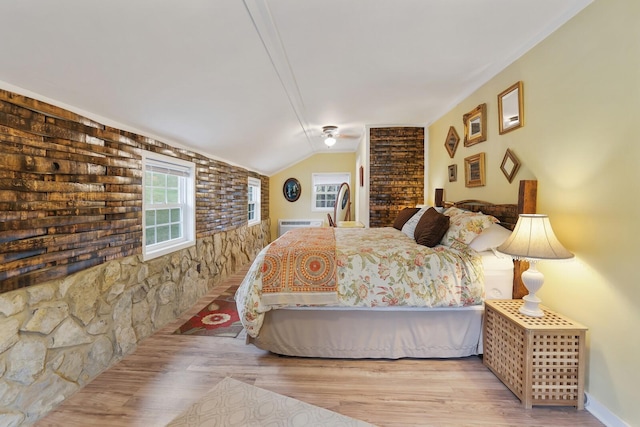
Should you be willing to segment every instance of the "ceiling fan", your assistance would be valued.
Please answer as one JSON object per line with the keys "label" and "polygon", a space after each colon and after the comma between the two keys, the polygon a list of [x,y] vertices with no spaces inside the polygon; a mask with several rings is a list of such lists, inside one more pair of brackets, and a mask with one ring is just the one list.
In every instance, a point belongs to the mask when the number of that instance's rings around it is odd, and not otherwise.
{"label": "ceiling fan", "polygon": [[357,136],[346,135],[338,133],[338,127],[333,125],[322,126],[322,135],[321,135],[324,140],[325,144],[329,147],[333,146],[336,142],[338,138],[357,138]]}

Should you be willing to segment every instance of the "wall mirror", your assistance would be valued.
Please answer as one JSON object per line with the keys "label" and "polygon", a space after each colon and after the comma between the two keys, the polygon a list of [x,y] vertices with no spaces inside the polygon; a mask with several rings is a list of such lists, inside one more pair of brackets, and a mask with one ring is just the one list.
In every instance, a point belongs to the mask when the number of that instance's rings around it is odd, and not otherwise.
{"label": "wall mirror", "polygon": [[511,183],[516,174],[520,167],[521,163],[513,151],[507,149],[500,168],[509,182]]}
{"label": "wall mirror", "polygon": [[338,193],[334,207],[334,221],[337,226],[339,221],[350,221],[350,188],[348,183],[344,182],[339,187]]}
{"label": "wall mirror", "polygon": [[283,186],[283,193],[286,200],[290,202],[294,202],[298,200],[300,196],[301,192],[301,186],[298,180],[294,178],[288,178],[285,182]]}
{"label": "wall mirror", "polygon": [[503,134],[524,126],[524,114],[523,91],[523,84],[521,80],[508,88],[498,95],[498,108],[499,134]]}
{"label": "wall mirror", "polygon": [[465,132],[464,137],[464,146],[470,146],[484,141],[487,139],[486,134],[486,103],[479,105],[467,114],[463,115],[464,129]]}

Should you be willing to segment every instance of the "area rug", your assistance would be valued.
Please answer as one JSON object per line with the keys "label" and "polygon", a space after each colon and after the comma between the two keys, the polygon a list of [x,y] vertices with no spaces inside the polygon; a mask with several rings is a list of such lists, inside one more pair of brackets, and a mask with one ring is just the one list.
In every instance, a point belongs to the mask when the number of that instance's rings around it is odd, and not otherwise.
{"label": "area rug", "polygon": [[199,312],[174,332],[175,334],[190,335],[200,335],[236,338],[243,328],[237,311],[234,296],[238,286],[231,286],[212,302],[208,304]]}
{"label": "area rug", "polygon": [[250,385],[227,377],[222,380],[199,400],[172,421],[167,427],[198,427],[221,426],[227,427],[242,426],[285,426],[289,427],[325,426],[329,427],[344,426],[372,426],[372,425],[301,401]]}

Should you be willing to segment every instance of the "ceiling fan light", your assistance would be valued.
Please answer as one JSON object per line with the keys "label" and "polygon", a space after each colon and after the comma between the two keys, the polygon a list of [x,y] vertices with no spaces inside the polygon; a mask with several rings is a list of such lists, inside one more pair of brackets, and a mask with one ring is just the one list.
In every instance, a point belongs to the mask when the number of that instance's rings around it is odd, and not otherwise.
{"label": "ceiling fan light", "polygon": [[324,143],[329,147],[333,146],[336,142],[336,139],[332,136],[328,136],[330,137],[325,138]]}

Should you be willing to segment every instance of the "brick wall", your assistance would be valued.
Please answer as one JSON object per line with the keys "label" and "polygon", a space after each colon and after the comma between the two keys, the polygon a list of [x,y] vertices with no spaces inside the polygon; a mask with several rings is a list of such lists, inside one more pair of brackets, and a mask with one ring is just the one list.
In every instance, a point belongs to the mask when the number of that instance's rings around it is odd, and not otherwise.
{"label": "brick wall", "polygon": [[194,162],[196,166],[196,238],[202,238],[247,225],[247,183],[249,175],[262,180],[262,220],[269,219],[268,177],[139,135],[107,126],[55,106],[6,91],[0,90],[0,207],[0,293],[62,277],[113,260],[142,253],[142,172],[141,153],[146,150]]}
{"label": "brick wall", "polygon": [[369,222],[371,227],[391,226],[398,212],[405,207],[413,206],[424,202],[424,127],[391,127],[389,128],[370,128],[370,192],[369,196],[370,214]]}

